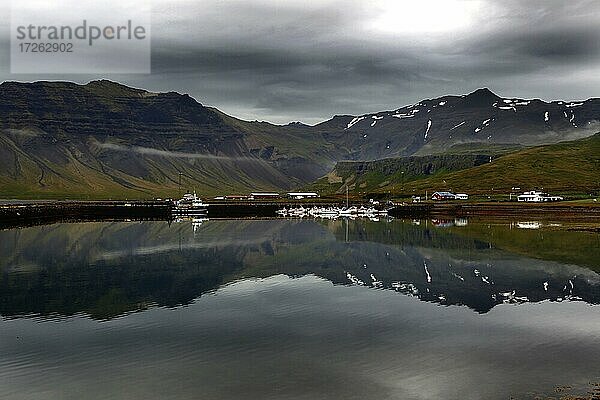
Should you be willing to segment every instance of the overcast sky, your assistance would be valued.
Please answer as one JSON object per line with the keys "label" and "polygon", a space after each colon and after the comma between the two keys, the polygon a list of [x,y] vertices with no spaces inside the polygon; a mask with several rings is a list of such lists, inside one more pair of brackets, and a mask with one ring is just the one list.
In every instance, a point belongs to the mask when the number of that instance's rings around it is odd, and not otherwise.
{"label": "overcast sky", "polygon": [[[152,18],[152,73],[148,75],[10,75],[8,39],[9,15],[7,4],[0,5],[0,81],[13,80],[27,81],[45,79],[86,82],[92,79],[106,78],[154,91],[176,91],[189,94],[205,105],[215,106],[227,113],[245,119],[285,123],[298,120],[314,124],[337,114],[357,114],[392,109],[423,99],[449,94],[464,94],[484,85],[502,96],[574,100],[600,96],[600,0],[542,1],[460,1],[452,0],[430,1],[304,0],[300,1],[154,0]],[[40,2],[55,7],[60,1]],[[141,1],[121,0],[135,4]]]}

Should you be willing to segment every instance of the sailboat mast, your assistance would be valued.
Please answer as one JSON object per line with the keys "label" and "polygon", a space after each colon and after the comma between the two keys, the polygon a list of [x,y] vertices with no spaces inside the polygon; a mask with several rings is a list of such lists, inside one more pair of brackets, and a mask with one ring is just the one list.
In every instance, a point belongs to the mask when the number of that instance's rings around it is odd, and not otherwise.
{"label": "sailboat mast", "polygon": [[348,200],[349,193],[349,189],[347,185],[346,188],[346,208],[350,207],[349,206],[349,198]]}

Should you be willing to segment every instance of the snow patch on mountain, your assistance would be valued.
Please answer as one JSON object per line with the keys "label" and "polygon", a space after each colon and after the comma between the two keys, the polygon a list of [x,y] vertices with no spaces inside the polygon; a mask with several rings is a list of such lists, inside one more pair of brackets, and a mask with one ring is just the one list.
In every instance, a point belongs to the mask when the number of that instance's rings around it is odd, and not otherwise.
{"label": "snow patch on mountain", "polygon": [[451,128],[450,131],[451,131],[465,124],[467,122],[465,121],[464,121],[460,123]]}
{"label": "snow patch on mountain", "polygon": [[582,106],[585,103],[581,102],[577,103],[573,102],[565,105],[567,106],[565,107],[569,108]]}
{"label": "snow patch on mountain", "polygon": [[367,117],[361,116],[363,117],[356,117],[352,119],[345,129],[349,129],[350,128],[357,123],[366,118]]}
{"label": "snow patch on mountain", "polygon": [[571,111],[571,118],[570,116],[569,121],[576,129],[577,127],[577,126],[575,122],[574,123],[575,117],[574,113],[575,112]]}
{"label": "snow patch on mountain", "polygon": [[373,121],[370,126],[373,127],[376,125],[377,121],[382,119],[385,117],[381,116],[373,115],[371,118],[375,121]]}
{"label": "snow patch on mountain", "polygon": [[511,100],[507,99],[503,99],[503,103],[507,104],[509,105],[499,105],[499,103],[498,102],[494,102],[492,105],[492,106],[501,110],[511,110],[515,112],[516,112],[516,107],[513,105]]}
{"label": "snow patch on mountain", "polygon": [[412,114],[408,114],[398,113],[391,116],[394,117],[401,119],[410,118],[412,118],[416,115]]}
{"label": "snow patch on mountain", "polygon": [[424,140],[426,140],[432,124],[432,121],[430,120],[428,120],[426,131],[424,136]]}
{"label": "snow patch on mountain", "polygon": [[513,106],[501,106],[497,108],[500,108],[498,109],[505,110],[511,110],[515,112],[517,111],[515,107]]}
{"label": "snow patch on mountain", "polygon": [[489,118],[485,120],[484,120],[480,126],[475,128],[474,132],[477,133],[484,129],[484,128],[489,126],[490,124],[494,119],[495,118]]}

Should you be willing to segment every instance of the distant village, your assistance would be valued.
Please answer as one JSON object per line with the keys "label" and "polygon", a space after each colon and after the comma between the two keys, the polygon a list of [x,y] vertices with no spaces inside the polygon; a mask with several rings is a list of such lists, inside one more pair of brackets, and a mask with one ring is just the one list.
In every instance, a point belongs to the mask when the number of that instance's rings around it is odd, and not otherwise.
{"label": "distant village", "polygon": [[[518,202],[552,202],[565,200],[560,196],[553,196],[540,191],[527,191],[522,194],[514,196]],[[431,195],[430,199],[434,201],[468,200],[469,198],[468,194],[462,193],[454,193],[446,191],[436,191]],[[412,198],[413,202],[417,203],[423,200],[420,196],[413,196]],[[509,199],[513,201],[513,196],[511,192]],[[427,200],[427,195],[424,199]]]}
{"label": "distant village", "polygon": [[240,195],[236,194],[232,195],[227,195],[214,197],[214,200],[270,200],[286,198],[289,199],[298,200],[314,198],[320,198],[319,194],[315,192],[290,192],[282,194],[273,192],[254,192],[247,195]]}
{"label": "distant village", "polygon": [[[217,196],[213,198],[215,200],[236,201],[271,200],[286,199],[295,200],[312,199],[321,198],[317,192],[289,192],[285,193],[269,192],[253,192],[248,194],[236,194]],[[510,200],[515,200],[519,202],[552,202],[565,200],[560,196],[556,196],[540,191],[526,191],[519,195],[510,194]],[[429,196],[425,195],[425,197],[417,196],[412,196],[413,203],[417,203],[429,200],[436,201],[463,201],[469,199],[469,195],[465,193],[455,193],[447,191],[436,191]]]}

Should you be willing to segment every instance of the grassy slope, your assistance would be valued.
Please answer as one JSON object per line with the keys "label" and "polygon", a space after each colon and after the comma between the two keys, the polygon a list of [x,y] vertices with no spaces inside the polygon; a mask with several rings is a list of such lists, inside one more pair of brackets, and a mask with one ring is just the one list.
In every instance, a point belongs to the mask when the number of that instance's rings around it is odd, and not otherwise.
{"label": "grassy slope", "polygon": [[[414,190],[436,190],[449,189],[476,194],[482,194],[489,193],[492,188],[496,191],[510,191],[512,187],[519,187],[523,189],[538,188],[558,193],[590,193],[600,191],[600,133],[591,137],[574,141],[536,147],[516,152],[498,158],[491,163],[468,169],[409,183],[404,186],[404,192],[410,192]],[[402,191],[397,184],[392,186],[391,190],[395,192]]]}
{"label": "grassy slope", "polygon": [[347,185],[350,191],[369,192],[375,192],[381,189],[386,190],[390,185],[403,183],[435,176],[442,176],[454,171],[467,169],[488,162],[490,155],[484,153],[480,154],[443,154],[413,157],[394,158],[365,162],[339,162],[331,173],[305,188],[315,190],[322,194],[341,193],[345,192]]}
{"label": "grassy slope", "polygon": [[[46,159],[29,155],[14,146],[15,162],[19,167],[20,173],[14,177],[0,174],[0,198],[12,198],[33,199],[40,198],[109,199],[170,197],[178,195],[178,171],[183,171],[182,189],[194,188],[203,194],[215,194],[223,191],[228,192],[246,191],[250,188],[257,188],[261,190],[271,190],[275,187],[255,179],[244,171],[246,166],[243,162],[235,163],[227,161],[204,160],[200,163],[182,159],[163,160],[156,157],[145,157],[150,170],[151,178],[137,177],[95,162],[91,163],[79,159],[67,151],[68,159],[66,163],[56,163]],[[272,169],[264,164],[252,168],[264,168],[268,170]],[[10,141],[0,140],[0,144],[10,146]],[[144,157],[141,155],[133,155],[132,157]]]}
{"label": "grassy slope", "polygon": [[[449,154],[441,154],[433,156],[380,160],[370,163],[370,168],[357,175],[355,166],[360,163],[339,163],[333,172],[306,187],[324,193],[340,193],[348,185],[351,192],[374,193],[390,193],[402,196],[428,191],[445,190],[459,191],[480,195],[498,193],[508,193],[512,187],[519,187],[523,190],[539,188],[555,193],[574,194],[584,194],[595,193],[600,190],[600,133],[590,137],[573,141],[524,149],[506,154],[511,147],[495,146],[487,149],[482,147],[471,148],[458,146]],[[475,156],[474,151],[477,155],[488,154],[495,157],[492,162],[472,167],[466,159]],[[419,172],[419,168],[434,164],[433,173],[428,175]],[[441,163],[433,157],[445,157]],[[384,168],[386,164],[394,164],[394,168]]]}

